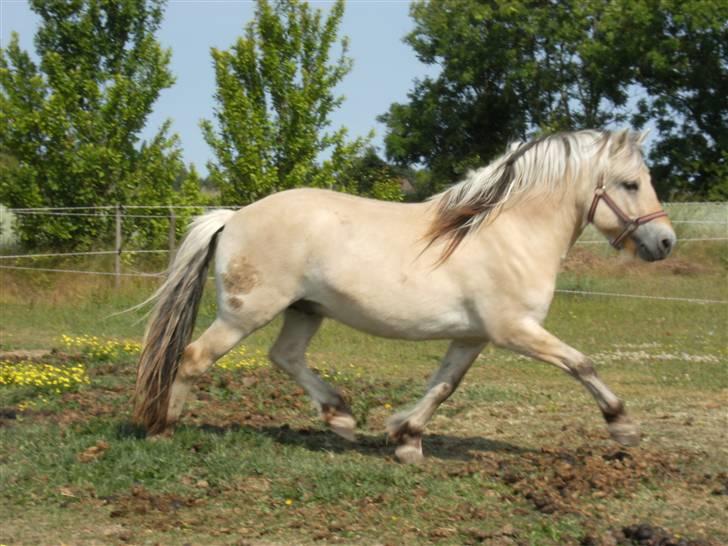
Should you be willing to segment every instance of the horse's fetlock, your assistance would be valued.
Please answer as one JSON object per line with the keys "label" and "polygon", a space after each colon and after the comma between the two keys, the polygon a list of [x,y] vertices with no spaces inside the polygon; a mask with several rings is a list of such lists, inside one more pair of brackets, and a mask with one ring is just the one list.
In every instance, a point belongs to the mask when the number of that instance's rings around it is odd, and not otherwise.
{"label": "horse's fetlock", "polygon": [[356,422],[349,408],[342,400],[338,405],[320,404],[321,417],[331,430],[340,436],[350,441],[356,441],[356,436],[355,432],[356,426]]}
{"label": "horse's fetlock", "polygon": [[620,400],[616,401],[618,402],[612,404],[607,407],[602,409],[603,415],[607,423],[611,424],[619,421],[626,418],[624,403]]}
{"label": "horse's fetlock", "polygon": [[395,415],[388,423],[388,436],[394,441],[400,443],[410,438],[414,438],[421,437],[423,433],[423,428],[413,423],[409,418],[402,420],[397,419]]}
{"label": "horse's fetlock", "polygon": [[320,403],[320,412],[323,419],[327,421],[337,415],[345,414],[346,415],[351,415],[352,413],[349,407],[341,396],[336,402],[331,404],[327,403]]}

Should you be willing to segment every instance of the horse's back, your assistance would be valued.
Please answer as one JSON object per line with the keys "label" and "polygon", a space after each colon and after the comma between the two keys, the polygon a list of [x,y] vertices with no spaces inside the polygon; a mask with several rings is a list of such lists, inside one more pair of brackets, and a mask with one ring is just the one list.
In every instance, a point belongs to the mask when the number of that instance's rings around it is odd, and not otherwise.
{"label": "horse's back", "polygon": [[269,253],[276,253],[284,250],[281,245],[290,251],[291,246],[305,247],[318,252],[340,251],[342,245],[349,247],[354,243],[385,239],[390,245],[399,243],[413,247],[423,235],[423,218],[425,205],[385,202],[327,190],[308,188],[300,188],[273,194],[239,210],[225,226],[221,244],[226,244],[225,238],[238,247],[241,242],[264,245],[257,250]]}

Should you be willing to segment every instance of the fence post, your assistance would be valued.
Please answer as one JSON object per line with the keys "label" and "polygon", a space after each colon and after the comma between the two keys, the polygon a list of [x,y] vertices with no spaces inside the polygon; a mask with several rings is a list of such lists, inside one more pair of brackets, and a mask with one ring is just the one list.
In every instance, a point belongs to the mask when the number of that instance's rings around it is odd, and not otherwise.
{"label": "fence post", "polygon": [[170,204],[169,209],[169,231],[168,235],[169,257],[169,266],[170,269],[175,257],[176,235],[176,218],[174,210]]}
{"label": "fence post", "polygon": [[115,288],[119,288],[121,277],[121,262],[122,240],[122,212],[121,205],[117,204],[115,210],[115,284]]}

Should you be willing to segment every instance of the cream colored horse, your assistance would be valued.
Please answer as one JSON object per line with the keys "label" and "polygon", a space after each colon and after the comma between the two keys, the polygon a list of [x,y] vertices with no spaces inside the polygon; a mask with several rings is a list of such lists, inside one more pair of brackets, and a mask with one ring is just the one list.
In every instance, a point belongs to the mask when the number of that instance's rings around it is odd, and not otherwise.
{"label": "cream colored horse", "polygon": [[[213,211],[195,220],[170,270],[169,277],[152,298],[156,300],[138,369],[135,417],[151,434],[164,431],[179,419],[187,395],[196,378],[244,338],[283,312],[283,327],[270,352],[270,359],[306,390],[333,431],[353,441],[356,424],[340,393],[307,367],[305,348],[326,316],[373,335],[410,340],[451,339],[451,345],[422,398],[414,406],[391,417],[387,427],[401,461],[416,461],[422,458],[421,434],[437,407],[450,396],[488,341],[553,364],[579,380],[597,401],[613,438],[626,446],[639,443],[639,429],[629,418],[620,399],[601,381],[588,358],[541,327],[553,297],[559,264],[590,219],[602,233],[631,249],[646,261],[666,258],[675,242],[675,234],[659,205],[641,151],[642,136],[634,133],[582,131],[555,135],[511,147],[510,152],[424,204],[393,204],[313,188],[279,192],[237,211]],[[217,320],[194,342],[188,345],[206,276],[207,264],[214,255],[218,308]]]}

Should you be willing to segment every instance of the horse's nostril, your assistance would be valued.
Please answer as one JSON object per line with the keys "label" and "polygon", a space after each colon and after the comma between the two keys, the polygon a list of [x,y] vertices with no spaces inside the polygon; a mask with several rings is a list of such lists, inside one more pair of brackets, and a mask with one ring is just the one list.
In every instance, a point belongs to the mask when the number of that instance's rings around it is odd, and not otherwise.
{"label": "horse's nostril", "polygon": [[661,240],[661,244],[664,250],[668,251],[671,249],[672,245],[672,240],[669,238],[664,238]]}

